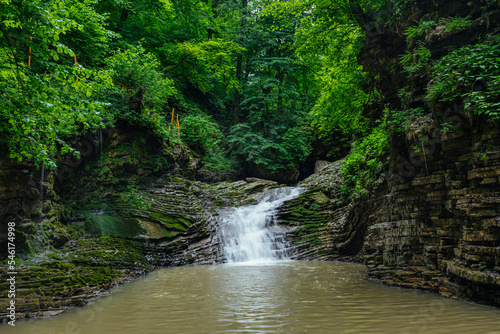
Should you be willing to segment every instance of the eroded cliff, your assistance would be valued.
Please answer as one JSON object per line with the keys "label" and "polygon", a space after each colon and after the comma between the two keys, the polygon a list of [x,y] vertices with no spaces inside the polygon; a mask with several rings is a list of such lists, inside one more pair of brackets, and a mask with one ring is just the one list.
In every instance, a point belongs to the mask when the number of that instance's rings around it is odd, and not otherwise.
{"label": "eroded cliff", "polygon": [[[312,189],[284,207],[281,216],[284,224],[298,225],[289,235],[298,246],[297,256],[301,258],[358,260],[367,264],[371,275],[388,284],[439,292],[445,296],[458,297],[491,305],[500,305],[500,140],[497,121],[470,109],[470,100],[464,97],[431,100],[428,95],[428,87],[437,83],[432,80],[432,65],[440,61],[442,57],[464,46],[479,43],[498,43],[498,26],[500,11],[496,3],[483,1],[471,2],[423,1],[409,4],[401,17],[391,22],[380,22],[380,13],[364,18],[361,23],[368,35],[358,59],[374,80],[367,83],[371,88],[376,87],[381,94],[372,112],[382,114],[384,108],[407,110],[419,110],[424,113],[406,123],[406,134],[393,134],[389,161],[375,188],[367,195],[352,201],[343,201],[339,189],[341,183],[338,163],[331,165],[322,172],[324,176],[316,175],[303,182]],[[487,89],[480,76],[477,82],[468,89],[479,93]],[[407,28],[429,26],[418,36],[411,36]],[[449,28],[449,23],[454,20],[467,23],[460,29]],[[429,58],[424,59],[420,51],[425,49]],[[405,60],[404,54],[412,56]],[[307,246],[302,251],[303,241]]]}

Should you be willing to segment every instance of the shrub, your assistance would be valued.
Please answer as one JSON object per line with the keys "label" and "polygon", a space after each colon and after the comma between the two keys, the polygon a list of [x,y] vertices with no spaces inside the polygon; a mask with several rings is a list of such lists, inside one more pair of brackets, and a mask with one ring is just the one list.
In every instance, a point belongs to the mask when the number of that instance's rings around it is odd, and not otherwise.
{"label": "shrub", "polygon": [[411,38],[417,38],[421,37],[427,32],[437,26],[437,23],[434,21],[424,21],[420,22],[417,22],[417,26],[407,28],[405,32],[404,31],[404,35],[406,35],[408,39]]}
{"label": "shrub", "polygon": [[145,120],[141,115],[129,108],[128,104],[129,98],[137,92],[143,86],[145,90],[142,102],[145,115],[153,117],[154,113],[161,114],[166,111],[166,106],[169,99],[176,93],[172,81],[161,73],[160,63],[153,54],[146,52],[142,46],[137,46],[124,51],[120,51],[107,59],[107,63],[112,71],[112,77],[115,85],[107,97],[112,102],[111,115],[116,119],[123,119],[133,123]]}
{"label": "shrub", "polygon": [[446,31],[460,31],[465,29],[472,25],[472,21],[468,19],[468,17],[462,18],[464,17],[451,17],[449,18],[445,18],[441,20],[441,24],[442,23],[446,25]]}
{"label": "shrub", "polygon": [[429,49],[422,45],[421,46],[413,51],[414,52],[407,51],[404,55],[400,56],[400,62],[403,66],[403,70],[408,73],[411,74],[415,73],[420,72],[427,69],[431,59],[431,53]]}
{"label": "shrub", "polygon": [[461,100],[463,101],[465,110],[470,114],[485,115],[491,120],[500,120],[500,65],[498,61],[500,58],[500,43],[496,41],[494,42],[465,46],[455,51],[440,59],[432,68],[432,80],[427,90],[427,94],[425,100],[431,104],[438,102]]}
{"label": "shrub", "polygon": [[421,108],[411,108],[404,110],[395,110],[390,112],[387,122],[387,126],[390,133],[397,134],[403,134],[408,132],[411,128],[412,124],[414,124],[417,119],[423,117],[424,110]]}
{"label": "shrub", "polygon": [[384,161],[384,157],[386,157],[389,151],[389,135],[382,124],[377,127],[367,136],[355,143],[348,156],[345,158],[341,172],[343,179],[343,183],[340,191],[346,196],[354,197],[365,195],[371,187],[372,188],[382,172]]}
{"label": "shrub", "polygon": [[191,149],[202,156],[202,161],[206,167],[223,171],[230,171],[234,169],[235,165],[235,161],[225,154],[223,149],[224,145],[224,135],[219,126],[210,116],[201,113],[199,114],[186,116],[181,123],[181,138]]}

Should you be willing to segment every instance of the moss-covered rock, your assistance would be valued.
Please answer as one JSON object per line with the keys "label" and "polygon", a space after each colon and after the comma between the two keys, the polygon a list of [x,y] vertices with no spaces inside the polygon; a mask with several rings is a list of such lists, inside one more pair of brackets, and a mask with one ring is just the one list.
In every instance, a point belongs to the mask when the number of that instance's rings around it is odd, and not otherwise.
{"label": "moss-covered rock", "polygon": [[341,161],[329,164],[319,172],[312,175],[300,183],[300,186],[310,188],[297,198],[285,203],[280,209],[277,217],[280,224],[288,228],[287,236],[293,244],[292,258],[308,260],[331,260],[341,256],[335,252],[335,245],[345,237],[344,223],[348,202],[340,195],[340,188],[342,180],[340,175]]}

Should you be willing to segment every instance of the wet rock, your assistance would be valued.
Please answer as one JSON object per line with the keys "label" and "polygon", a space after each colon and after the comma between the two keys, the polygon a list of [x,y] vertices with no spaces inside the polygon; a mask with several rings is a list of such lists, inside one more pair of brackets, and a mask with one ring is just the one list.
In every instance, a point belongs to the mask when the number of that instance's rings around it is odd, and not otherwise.
{"label": "wet rock", "polygon": [[[372,198],[366,201],[372,204],[373,211],[371,220],[366,222],[368,227],[361,256],[362,260],[370,264],[369,273],[384,282],[405,286],[415,278],[421,279],[445,296],[454,296],[493,305],[499,305],[497,296],[500,292],[500,287],[497,282],[499,258],[495,247],[500,243],[500,229],[498,225],[499,205],[498,200],[500,185],[498,178],[492,178],[500,169],[500,132],[486,125],[474,132],[465,124],[461,135],[444,140],[441,148],[429,155],[427,168],[422,165],[417,165],[411,178],[395,180],[386,191],[380,191]],[[484,133],[488,133],[490,148],[499,147],[483,153],[486,158],[479,164],[474,158],[477,153],[477,141],[482,138]],[[424,276],[420,273],[411,270],[409,275],[399,275],[401,271],[416,266],[423,266],[432,274]],[[395,162],[388,172],[393,173],[401,168]],[[449,141],[459,142],[459,145],[448,145]],[[426,289],[423,284],[417,284],[418,288]],[[395,268],[391,272],[381,268]],[[450,279],[436,279],[437,276]],[[460,151],[455,150],[457,146],[461,147]],[[448,166],[444,171],[441,166]],[[458,164],[457,160],[464,161]]]}
{"label": "wet rock", "polygon": [[[389,166],[386,179],[367,197],[351,201],[344,200],[340,193],[341,179],[341,161],[330,164],[301,183],[310,189],[297,198],[287,203],[280,209],[278,216],[280,223],[288,228],[288,237],[293,243],[292,257],[297,259],[328,260],[337,259],[362,261],[367,264],[370,275],[387,284],[436,292],[444,296],[465,299],[498,306],[500,291],[500,246],[500,212],[498,199],[500,194],[500,180],[494,177],[500,170],[500,130],[488,125],[474,129],[465,124],[459,135],[449,136],[435,151],[427,155],[427,164],[416,162],[412,173],[404,178],[397,177],[405,159],[393,160]],[[488,132],[489,150],[481,154],[485,157],[481,163],[474,159],[480,146],[475,144]]]}
{"label": "wet rock", "polygon": [[318,160],[315,162],[314,173],[316,173],[320,171],[330,164],[331,164],[331,162],[323,160]]}

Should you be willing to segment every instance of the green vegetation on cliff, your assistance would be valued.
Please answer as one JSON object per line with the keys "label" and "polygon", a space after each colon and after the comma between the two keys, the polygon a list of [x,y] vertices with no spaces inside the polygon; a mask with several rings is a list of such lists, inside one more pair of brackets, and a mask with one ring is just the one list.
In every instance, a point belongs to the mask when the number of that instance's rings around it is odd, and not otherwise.
{"label": "green vegetation on cliff", "polygon": [[[353,198],[367,196],[386,179],[396,183],[418,172],[431,181],[433,170],[428,166],[444,140],[470,128],[473,134],[480,125],[497,126],[500,116],[500,13],[498,1],[320,0],[47,0],[0,0],[0,153],[0,179],[9,185],[0,184],[0,224],[16,219],[19,248],[18,262],[27,265],[22,283],[37,296],[44,295],[29,277],[33,274],[54,275],[49,293],[60,293],[64,283],[79,288],[106,285],[128,270],[146,271],[157,265],[173,264],[171,257],[159,259],[158,252],[176,256],[176,264],[195,262],[187,248],[210,235],[209,217],[218,209],[253,201],[244,194],[279,185],[266,182],[202,184],[252,176],[293,184],[311,174],[316,160],[338,160],[325,171],[305,183],[314,189],[294,201],[283,216],[306,255],[308,246],[315,245],[317,257],[332,258],[342,233],[350,238],[343,252],[354,255],[362,246],[356,225],[345,231],[330,224]],[[435,166],[444,172],[467,161],[481,167],[499,144],[495,136],[483,135],[474,149],[475,157],[456,164],[440,160]],[[474,182],[450,182],[447,187],[458,192],[475,186]],[[395,166],[403,166],[397,175],[384,175]],[[447,207],[438,214],[449,217]],[[484,183],[495,184],[493,175]]]}

